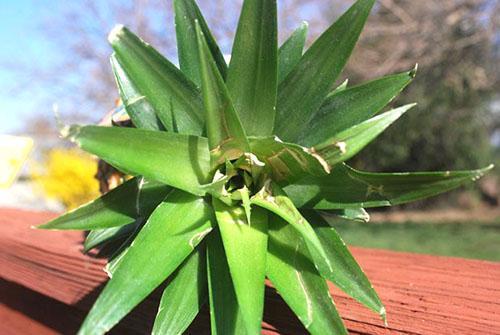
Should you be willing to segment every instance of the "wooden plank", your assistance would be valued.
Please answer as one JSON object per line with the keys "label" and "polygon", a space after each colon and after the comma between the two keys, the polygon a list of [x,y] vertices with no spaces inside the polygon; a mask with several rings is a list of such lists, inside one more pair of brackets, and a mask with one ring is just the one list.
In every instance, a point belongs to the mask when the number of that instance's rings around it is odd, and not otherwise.
{"label": "wooden plank", "polygon": [[[6,284],[7,282],[1,280],[0,287],[0,292],[2,292],[2,303],[0,306],[0,316],[1,324],[0,329],[4,335],[30,334],[47,335],[53,335],[57,334],[56,330],[49,326],[38,320],[35,315],[30,315],[33,310],[30,306],[36,306],[35,309],[41,306],[40,301],[36,299],[32,299],[32,295],[23,294],[23,290],[11,285]],[[18,305],[22,301],[22,307]]]}
{"label": "wooden plank", "polygon": [[84,313],[72,307],[30,290],[14,283],[0,280],[0,290],[2,293],[2,304],[0,308],[2,334],[6,335],[29,334],[45,335],[64,334],[74,334],[78,329],[77,324],[83,321]]}
{"label": "wooden plank", "polygon": [[[379,293],[387,309],[389,326],[385,327],[378,317],[332,286],[331,291],[335,301],[351,333],[356,334],[500,334],[500,263],[421,255],[357,248],[351,249]],[[53,232],[33,230],[30,226],[44,222],[55,215],[45,213],[23,212],[3,208],[0,212],[0,268],[3,279],[64,304],[76,311],[84,312],[88,310],[107,278],[102,269],[106,261],[81,254],[82,232]],[[265,322],[263,326],[265,334],[305,334],[303,328],[272,288],[268,288],[266,298]],[[139,307],[125,322],[132,333],[147,333],[156,311],[159,291]],[[191,332],[201,334],[207,333],[207,316],[205,311],[198,319]],[[0,322],[0,333],[4,334],[3,326]]]}
{"label": "wooden plank", "polygon": [[[74,306],[68,305],[14,283],[0,280],[0,292],[2,292],[0,310],[0,334],[5,335],[16,335],[29,334],[44,335],[67,334],[76,334],[80,325],[83,321],[87,312]],[[126,335],[144,334],[149,328],[153,317],[145,318],[134,311],[133,315],[125,320],[113,329],[109,334]]]}

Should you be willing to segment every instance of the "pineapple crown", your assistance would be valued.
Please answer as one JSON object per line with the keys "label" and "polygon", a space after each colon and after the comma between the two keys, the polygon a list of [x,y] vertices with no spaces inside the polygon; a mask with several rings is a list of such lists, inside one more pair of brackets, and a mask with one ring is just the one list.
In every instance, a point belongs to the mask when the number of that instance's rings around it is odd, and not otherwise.
{"label": "pineapple crown", "polygon": [[335,84],[353,49],[375,0],[358,0],[304,52],[308,26],[304,23],[278,48],[276,0],[244,0],[229,66],[194,0],[173,0],[174,6],[180,68],[176,67],[148,44],[119,24],[108,36],[114,50],[111,63],[124,108],[136,128],[85,126],[65,126],[63,135],[84,149],[133,177],[103,196],[40,227],[44,229],[92,230],[85,241],[85,251],[118,241],[106,270],[111,278],[84,322],[79,334],[104,334],[162,283],[166,282],[153,330],[155,334],[177,334],[185,331],[205,301],[209,302],[213,334],[260,334],[264,300],[265,277],[269,279],[309,332],[316,334],[345,334],[346,330],[329,294],[327,280],[332,282],[352,297],[385,318],[385,309],[377,294],[341,239],[325,220],[325,215],[368,222],[369,217],[364,208],[394,205],[425,198],[452,189],[485,173],[489,168],[469,171],[412,173],[369,173],[353,169],[345,163],[411,108],[412,104],[379,113],[415,77],[416,69],[350,87],[346,82],[335,88]]}

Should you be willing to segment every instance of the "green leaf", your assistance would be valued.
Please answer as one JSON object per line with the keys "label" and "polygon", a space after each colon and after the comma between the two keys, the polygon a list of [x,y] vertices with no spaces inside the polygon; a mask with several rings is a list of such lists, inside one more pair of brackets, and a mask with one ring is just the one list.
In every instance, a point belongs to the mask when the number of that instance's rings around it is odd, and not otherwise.
{"label": "green leaf", "polygon": [[84,252],[87,252],[96,247],[110,242],[113,242],[126,237],[133,233],[141,221],[137,221],[137,222],[123,226],[114,227],[102,229],[93,230],[89,233],[85,239],[84,244]]}
{"label": "green leaf", "polygon": [[112,254],[108,258],[108,262],[103,270],[105,271],[109,278],[111,278],[116,270],[119,266],[120,262],[125,255],[127,250],[135,239],[142,228],[143,228],[144,224],[142,224],[128,236],[124,242],[115,249],[114,249]]}
{"label": "green leaf", "polygon": [[155,180],[196,195],[205,195],[201,185],[207,181],[207,174],[210,169],[210,160],[207,139],[194,136],[129,128],[88,126],[71,126],[67,131],[68,138],[79,145],[82,149],[98,156],[112,165],[131,174],[143,175],[148,179]]}
{"label": "green leaf", "polygon": [[45,224],[36,227],[40,229],[67,230],[90,230],[124,226],[132,223],[141,216],[147,216],[163,199],[171,189],[167,186],[163,185],[157,185],[153,192],[149,192],[141,195],[143,182],[141,178],[133,178],[100,197]]}
{"label": "green leaf", "polygon": [[299,62],[302,56],[306,41],[308,30],[308,24],[305,20],[301,24],[283,44],[278,51],[278,83],[281,83],[292,70]]}
{"label": "green leaf", "polygon": [[[152,212],[172,190],[170,187],[156,182],[148,181],[141,177],[138,187],[138,192],[136,199],[137,218],[135,222],[127,225],[95,230],[90,231],[84,242],[84,253],[96,247],[103,245],[122,239],[126,238],[125,242],[120,246],[111,258],[112,259],[129,245]],[[114,262],[111,261],[108,265]]]}
{"label": "green leaf", "polygon": [[117,59],[114,53],[110,58],[112,68],[119,91],[125,110],[136,127],[139,128],[153,130],[163,130],[164,128],[159,120],[153,107],[147,100],[145,96],[138,91],[135,87]]}
{"label": "green leaf", "polygon": [[172,114],[174,114],[179,132],[194,135],[202,135],[204,126],[203,105],[201,95],[195,84],[188,80],[183,73],[154,49],[124,27],[119,25],[114,28],[108,39],[115,52],[115,56],[129,79],[139,93],[149,102],[168,131],[174,131]]}
{"label": "green leaf", "polygon": [[265,137],[263,138],[249,138],[251,151],[254,154],[271,169],[273,180],[282,183],[292,183],[308,174],[320,176],[325,175],[329,169],[329,165],[320,157],[316,155],[308,149],[295,144],[285,143],[274,137]]}
{"label": "green leaf", "polygon": [[246,332],[245,326],[237,300],[236,295],[231,277],[227,260],[219,230],[216,230],[207,237],[207,265],[210,308],[211,330],[212,335],[239,334],[244,335]]}
{"label": "green leaf", "polygon": [[339,219],[354,221],[360,222],[364,222],[366,223],[370,221],[370,217],[367,211],[363,208],[348,208],[344,209],[329,210],[324,212],[323,218],[329,223],[335,221]]}
{"label": "green leaf", "polygon": [[244,129],[249,136],[268,136],[272,134],[276,108],[278,55],[277,46],[277,17],[276,0],[245,0],[243,6],[234,42],[227,78],[227,85],[233,101],[235,108],[239,115]]}
{"label": "green leaf", "polygon": [[236,295],[248,334],[260,334],[264,302],[265,275],[267,246],[268,213],[261,209],[252,209],[251,224],[247,222],[245,211],[242,207],[231,207],[216,199],[212,199],[218,224],[221,234]]}
{"label": "green leaf", "polygon": [[[251,208],[250,195],[250,191],[246,185],[246,183],[244,186],[232,192],[229,196],[230,200],[232,200],[241,202],[241,205],[245,211],[247,222],[251,223]],[[233,202],[231,201],[224,201],[227,200],[228,196],[225,197],[218,197],[218,199],[226,203],[227,204],[232,204]]]}
{"label": "green leaf", "polygon": [[311,150],[326,161],[331,166],[345,161],[351,158],[372,141],[407,111],[412,108],[416,104],[410,104],[392,110],[374,117],[339,133],[312,148]]}
{"label": "green leaf", "polygon": [[345,81],[344,81],[331,92],[328,95],[326,100],[325,98],[325,102],[328,101],[328,98],[347,89],[349,81],[347,78]]}
{"label": "green leaf", "polygon": [[332,282],[346,293],[367,307],[379,314],[385,319],[385,309],[376,292],[339,235],[321,216],[313,211],[308,211],[304,213],[308,221],[313,224],[314,229],[322,244],[332,265],[332,271],[328,271],[326,268],[320,270],[322,276]]}
{"label": "green leaf", "polygon": [[321,106],[347,61],[361,32],[375,0],[359,0],[324,33],[314,43],[306,52],[297,65],[280,85],[278,92],[276,121],[274,133],[287,142],[295,142],[304,128]]}
{"label": "green leaf", "polygon": [[173,275],[163,293],[160,303],[158,313],[156,317],[152,333],[154,335],[172,335],[183,334],[192,322],[207,299],[207,282],[206,261],[205,246],[197,248],[184,262]]}
{"label": "green leaf", "polygon": [[234,107],[223,79],[214,61],[199,25],[197,25],[200,66],[202,85],[206,115],[206,122],[209,147],[213,158],[213,162],[220,164],[227,160],[233,160],[238,158],[245,153],[249,151],[249,144],[242,126]]}
{"label": "green leaf", "polygon": [[180,191],[175,191],[170,194],[160,206],[156,209],[123,256],[119,265],[87,316],[78,334],[103,334],[108,331],[145,298],[173,272],[212,229],[212,218],[211,209],[204,200]]}
{"label": "green leaf", "polygon": [[348,334],[332,300],[327,283],[319,274],[301,236],[292,226],[274,216],[270,220],[268,260],[266,274],[279,293],[311,334]]}
{"label": "green leaf", "polygon": [[205,37],[212,56],[215,60],[217,67],[223,78],[225,78],[227,69],[227,65],[214,37],[211,33],[205,20],[195,1],[193,0],[174,0],[175,20],[179,62],[181,71],[193,82],[200,87],[201,86],[200,69],[200,65],[198,53],[198,49],[196,27],[196,21],[198,22]]}
{"label": "green leaf", "polygon": [[304,129],[298,143],[307,146],[313,146],[323,142],[329,138],[333,134],[337,134],[366,120],[376,114],[402,91],[411,81],[414,77],[416,71],[412,71],[389,76],[347,89],[339,91],[327,98],[319,110]]}
{"label": "green leaf", "polygon": [[136,231],[126,239],[119,247],[110,257],[108,260],[108,262],[104,268],[104,270],[107,274],[110,279],[113,275],[120,264],[128,249],[133,241],[136,237],[137,235],[137,231]]}
{"label": "green leaf", "polygon": [[173,188],[162,183],[152,180],[147,180],[142,177],[139,181],[139,186],[138,184],[139,191],[137,196],[136,205],[139,217],[142,218],[148,218],[151,213],[164,199],[169,193],[173,191]]}
{"label": "green leaf", "polygon": [[306,220],[297,209],[291,201],[278,185],[273,183],[268,185],[251,198],[252,204],[267,209],[280,217],[286,221],[296,229],[303,237],[308,249],[312,256],[316,265],[320,271],[324,268],[328,271],[333,271],[329,260],[323,247],[310,224]]}
{"label": "green leaf", "polygon": [[307,177],[295,184],[285,187],[285,191],[293,201],[298,208],[332,209],[355,208],[363,207],[367,208],[397,205],[433,196],[456,188],[468,182],[476,180],[494,167],[492,166],[478,170],[462,171],[399,173],[373,173],[357,171],[346,165],[342,164],[334,167],[330,175],[323,177]]}

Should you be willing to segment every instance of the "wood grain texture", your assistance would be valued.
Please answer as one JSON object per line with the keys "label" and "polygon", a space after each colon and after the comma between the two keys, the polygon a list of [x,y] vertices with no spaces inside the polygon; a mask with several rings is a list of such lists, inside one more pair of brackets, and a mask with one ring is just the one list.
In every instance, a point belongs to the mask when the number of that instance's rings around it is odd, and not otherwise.
{"label": "wood grain texture", "polygon": [[[500,263],[356,248],[351,249],[379,293],[386,306],[389,326],[385,327],[378,317],[351,299],[331,285],[332,295],[351,334],[500,334]],[[40,224],[55,216],[54,214],[29,212],[0,208],[0,255],[1,283],[0,334],[28,334],[32,333],[49,334],[67,333],[67,329],[76,329],[108,277],[103,271],[105,260],[81,254],[83,234],[78,232],[54,232],[29,229],[33,225]],[[263,329],[263,334],[305,334],[304,329],[272,288],[267,287]],[[146,334],[150,330],[161,292],[159,290],[137,308],[113,333],[128,334]],[[206,309],[190,329],[189,334],[208,334]],[[66,315],[65,325],[50,320],[50,314],[58,320],[62,314]],[[47,310],[43,318],[35,312],[40,309]]]}

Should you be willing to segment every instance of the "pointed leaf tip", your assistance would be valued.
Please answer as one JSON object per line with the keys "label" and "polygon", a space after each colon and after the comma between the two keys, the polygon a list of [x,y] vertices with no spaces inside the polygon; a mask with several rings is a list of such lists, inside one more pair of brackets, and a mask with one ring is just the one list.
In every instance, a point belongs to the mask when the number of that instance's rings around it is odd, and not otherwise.
{"label": "pointed leaf tip", "polygon": [[384,323],[384,326],[387,327],[388,327],[387,316],[386,312],[386,308],[383,306],[382,306],[379,312],[379,314]]}
{"label": "pointed leaf tip", "polygon": [[59,110],[59,106],[56,102],[52,105],[52,109],[54,117],[56,123],[56,127],[59,132],[59,133],[62,138],[65,138],[65,134],[67,133],[68,124],[67,126],[62,120]]}
{"label": "pointed leaf tip", "polygon": [[489,165],[483,169],[482,170],[482,171],[487,172],[491,170],[495,167],[495,164],[491,164]]}
{"label": "pointed leaf tip", "polygon": [[278,74],[277,20],[277,7],[276,0],[256,0],[254,1],[244,1],[234,41],[231,60],[229,66],[227,80],[227,86],[231,95],[235,108],[240,117],[244,129],[249,136],[269,136],[272,132],[275,118]]}
{"label": "pointed leaf tip", "polygon": [[376,116],[339,133],[312,148],[316,153],[332,166],[345,161],[351,158],[355,155],[384,131],[410,109],[417,104],[409,104]]}
{"label": "pointed leaf tip", "polygon": [[312,211],[302,211],[307,220],[313,224],[314,230],[320,241],[332,266],[329,268],[322,266],[318,266],[318,269],[324,278],[330,281],[349,295],[373,311],[379,314],[383,313],[383,305],[370,282],[343,241],[334,228],[330,226],[318,212]]}
{"label": "pointed leaf tip", "polygon": [[410,83],[412,78],[409,70],[405,72],[382,77],[363,84],[347,88],[347,82],[345,82],[328,95],[321,107],[311,120],[303,128],[298,143],[307,147],[314,146],[350,128],[360,124],[377,114],[405,88]]}
{"label": "pointed leaf tip", "polygon": [[120,39],[124,32],[127,28],[122,24],[117,24],[110,32],[108,35],[108,40],[110,44],[113,44]]}
{"label": "pointed leaf tip", "polygon": [[200,60],[200,74],[202,90],[206,115],[206,125],[209,145],[213,162],[217,164],[222,163],[225,159],[230,160],[238,158],[245,152],[249,152],[249,146],[248,141],[240,120],[235,110],[227,88],[211,53],[205,37],[200,25],[196,23],[196,28],[199,58]]}
{"label": "pointed leaf tip", "polygon": [[357,41],[375,0],[359,0],[319,37],[306,52],[299,62],[280,85],[277,100],[276,123],[274,133],[287,141],[295,142],[310,119],[318,110],[347,61]]}
{"label": "pointed leaf tip", "polygon": [[227,66],[221,51],[206,22],[195,0],[174,0],[173,3],[175,15],[175,28],[176,32],[179,66],[182,72],[199,87],[201,86],[200,69],[200,62],[198,54],[197,38],[195,26],[199,23],[209,47],[211,53],[217,64],[218,69],[224,79],[226,75]]}
{"label": "pointed leaf tip", "polygon": [[169,132],[173,132],[171,114],[175,112],[179,132],[184,134],[199,135],[203,134],[203,109],[201,95],[196,85],[173,64],[150,45],[126,28],[118,26],[110,33],[110,41],[115,54],[116,60],[120,63],[122,70],[133,85],[136,91],[140,96],[144,96],[156,113],[161,122]]}
{"label": "pointed leaf tip", "polygon": [[492,170],[495,166],[494,164],[491,164],[487,166],[487,167],[479,169],[476,170],[476,174],[475,175],[472,179],[472,181],[476,181],[483,177],[486,173]]}
{"label": "pointed leaf tip", "polygon": [[304,21],[301,24],[280,47],[278,53],[278,83],[281,83],[300,61],[302,57],[307,37],[308,29],[308,23]]}
{"label": "pointed leaf tip", "polygon": [[404,114],[406,112],[416,106],[417,106],[418,103],[410,103],[397,108],[392,111],[398,111],[400,115]]}
{"label": "pointed leaf tip", "polygon": [[418,70],[418,63],[416,63],[414,68],[410,71],[409,70],[409,75],[411,78],[415,78],[416,75]]}
{"label": "pointed leaf tip", "polygon": [[296,184],[285,187],[287,193],[298,207],[320,209],[324,210],[362,207],[366,208],[398,205],[437,195],[453,189],[471,181],[476,181],[492,168],[491,165],[483,169],[464,171],[453,171],[402,173],[374,173],[355,170],[344,164],[334,166],[331,174],[325,177],[307,177]]}
{"label": "pointed leaf tip", "polygon": [[65,125],[59,129],[60,135],[63,139],[66,139],[74,143],[76,143],[76,139],[78,136],[81,130],[82,126],[78,125]]}

